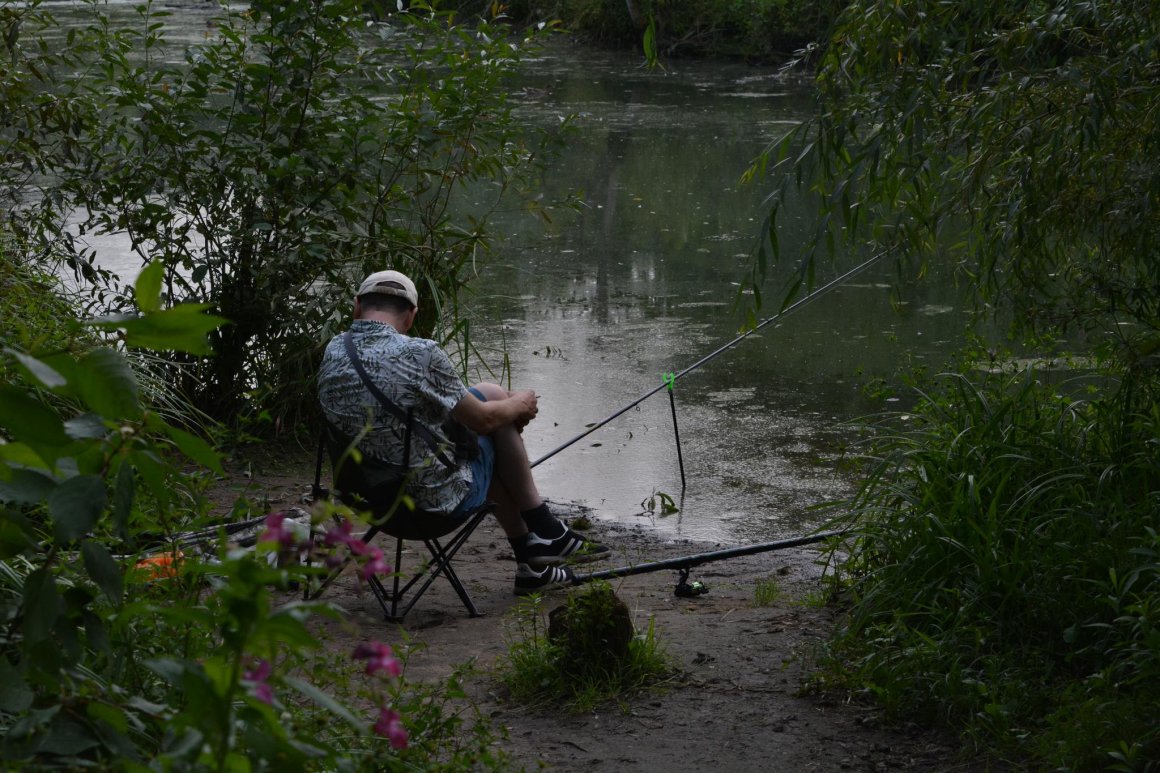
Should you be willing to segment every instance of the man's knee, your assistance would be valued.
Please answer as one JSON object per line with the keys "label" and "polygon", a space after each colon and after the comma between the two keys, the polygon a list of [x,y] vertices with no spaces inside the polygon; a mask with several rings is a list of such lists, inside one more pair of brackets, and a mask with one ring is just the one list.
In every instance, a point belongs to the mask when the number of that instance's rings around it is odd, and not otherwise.
{"label": "man's knee", "polygon": [[490,382],[481,382],[472,387],[478,390],[488,400],[499,400],[506,399],[508,395],[508,391],[497,384]]}

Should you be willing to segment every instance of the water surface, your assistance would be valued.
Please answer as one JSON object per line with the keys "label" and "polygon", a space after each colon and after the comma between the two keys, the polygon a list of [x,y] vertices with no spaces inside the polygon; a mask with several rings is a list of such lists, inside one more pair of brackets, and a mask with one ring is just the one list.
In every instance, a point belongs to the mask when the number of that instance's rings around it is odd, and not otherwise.
{"label": "water surface", "polygon": [[[806,117],[812,103],[808,81],[770,69],[717,63],[669,62],[663,70],[644,70],[638,57],[589,51],[561,40],[528,63],[511,91],[528,126],[558,126],[562,115],[576,114],[576,130],[541,179],[541,196],[550,202],[580,191],[584,201],[578,212],[557,213],[550,224],[513,206],[494,222],[501,238],[493,255],[482,258],[467,306],[476,342],[494,366],[506,347],[514,386],[534,389],[540,396],[540,417],[526,432],[530,453],[536,459],[659,384],[664,374],[681,370],[735,335],[739,319],[733,308],[762,218],[769,184],[740,185],[745,167],[770,141]],[[600,518],[655,527],[660,533],[742,544],[804,533],[820,524],[819,505],[849,495],[853,481],[840,463],[853,434],[849,421],[893,406],[863,389],[875,379],[890,379],[900,366],[922,364],[934,368],[960,343],[965,325],[958,292],[947,277],[934,276],[922,285],[905,285],[891,298],[894,266],[884,264],[765,330],[676,384],[674,393],[688,485],[682,492],[670,405],[663,392],[535,469],[544,495],[590,504]],[[91,238],[101,262],[131,281],[140,265],[123,238]],[[179,45],[194,44],[208,34],[206,10],[181,7],[167,20]],[[784,251],[791,256],[804,238],[808,204],[791,206],[780,233]],[[674,497],[681,511],[667,516],[646,509],[659,491]],[[847,267],[839,258],[833,275]]]}
{"label": "water surface", "polygon": [[[543,227],[516,213],[500,220],[507,240],[479,276],[471,304],[484,340],[508,348],[514,385],[534,388],[540,396],[540,417],[527,433],[530,454],[536,459],[659,384],[664,373],[679,371],[733,337],[740,320],[733,308],[763,215],[767,186],[739,184],[743,170],[768,142],[805,117],[812,102],[807,82],[766,69],[707,63],[669,63],[664,71],[645,71],[636,57],[590,52],[562,45],[528,67],[523,114],[528,122],[548,125],[560,115],[575,113],[578,130],[542,181],[546,199],[581,189],[585,203],[579,212]],[[903,363],[938,365],[964,332],[959,296],[950,281],[904,288],[891,304],[892,265],[884,265],[751,337],[727,354],[678,382],[674,393],[687,481],[683,496],[669,402],[663,392],[540,466],[535,472],[546,495],[587,502],[604,518],[651,524],[665,533],[733,543],[778,538],[814,528],[821,518],[815,507],[849,494],[852,483],[839,462],[854,434],[848,421],[892,406],[863,390],[873,379],[891,377]],[[780,235],[789,255],[804,237],[805,204],[791,210]],[[657,490],[670,494],[681,506],[678,514],[661,516],[645,507]],[[847,267],[839,258],[834,275]]]}

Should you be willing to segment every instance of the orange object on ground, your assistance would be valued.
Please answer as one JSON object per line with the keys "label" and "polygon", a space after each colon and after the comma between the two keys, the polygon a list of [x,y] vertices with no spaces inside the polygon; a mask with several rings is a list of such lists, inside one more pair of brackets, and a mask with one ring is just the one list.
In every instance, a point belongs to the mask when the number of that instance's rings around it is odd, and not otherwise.
{"label": "orange object on ground", "polygon": [[180,561],[185,557],[181,551],[164,553],[140,560],[135,565],[135,569],[139,571],[143,580],[149,580],[173,578],[177,576]]}

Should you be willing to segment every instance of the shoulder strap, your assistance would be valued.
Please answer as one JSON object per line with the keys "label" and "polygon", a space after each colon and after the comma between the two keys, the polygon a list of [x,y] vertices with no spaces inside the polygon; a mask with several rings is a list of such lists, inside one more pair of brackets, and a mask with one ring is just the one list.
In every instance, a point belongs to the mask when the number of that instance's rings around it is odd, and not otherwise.
{"label": "shoulder strap", "polygon": [[403,424],[407,431],[412,431],[426,443],[439,461],[449,468],[457,468],[456,464],[448,458],[440,443],[426,426],[404,411],[384,394],[370,378],[357,352],[350,331],[345,331],[342,336],[346,353],[366,387],[384,409]]}

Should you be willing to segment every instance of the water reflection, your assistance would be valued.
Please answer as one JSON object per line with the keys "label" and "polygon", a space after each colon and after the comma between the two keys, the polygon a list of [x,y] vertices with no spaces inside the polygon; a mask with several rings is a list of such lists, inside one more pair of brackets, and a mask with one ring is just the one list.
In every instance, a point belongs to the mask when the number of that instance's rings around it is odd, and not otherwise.
{"label": "water reflection", "polygon": [[[528,77],[539,100],[522,105],[528,120],[546,122],[567,111],[579,115],[579,131],[542,181],[547,199],[579,188],[587,201],[579,213],[542,228],[515,216],[500,225],[509,238],[477,283],[473,309],[486,336],[507,341],[516,383],[541,393],[541,415],[528,436],[532,457],[539,457],[657,385],[663,373],[682,369],[735,335],[737,320],[731,309],[763,211],[761,187],[741,187],[737,181],[751,158],[786,126],[801,120],[810,104],[806,88],[752,68],[688,63],[661,74],[641,70],[632,59],[566,50],[558,59],[543,59]],[[545,494],[590,503],[605,519],[653,523],[661,532],[734,543],[798,534],[819,522],[816,505],[849,494],[851,482],[837,464],[852,434],[845,421],[886,407],[861,390],[870,378],[890,376],[903,361],[938,363],[963,334],[958,295],[949,280],[905,289],[891,306],[892,267],[886,265],[752,338],[677,384],[676,396],[688,485],[676,516],[642,515],[642,502],[658,489],[682,499],[668,400],[659,394],[536,469]],[[788,252],[804,238],[805,202],[797,203],[780,234]]]}

